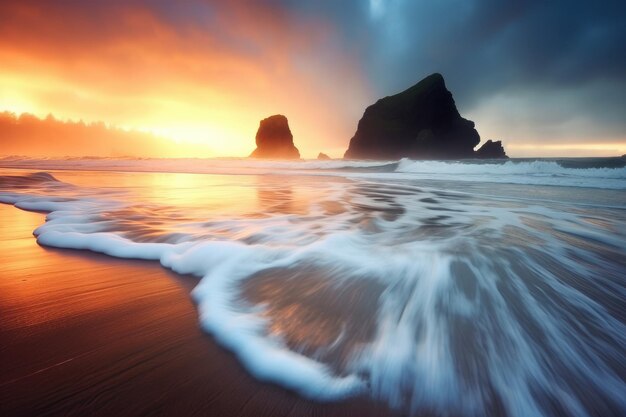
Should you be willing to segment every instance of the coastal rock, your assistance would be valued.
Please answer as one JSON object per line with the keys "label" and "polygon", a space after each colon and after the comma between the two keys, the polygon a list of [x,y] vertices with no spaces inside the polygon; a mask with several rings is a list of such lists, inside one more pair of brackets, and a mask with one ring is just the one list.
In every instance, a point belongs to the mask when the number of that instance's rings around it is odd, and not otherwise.
{"label": "coastal rock", "polygon": [[262,120],[261,121],[256,136],[256,143],[257,147],[249,157],[258,158],[289,159],[299,159],[300,155],[298,150],[293,143],[293,136],[289,127],[287,118],[282,115],[274,115]]}
{"label": "coastal rock", "polygon": [[451,93],[447,89],[442,75],[435,73],[425,78],[415,85],[398,94],[380,99],[374,104],[368,107],[358,124],[357,130],[344,157],[357,159],[398,159],[404,157],[416,159],[455,159],[476,157],[473,149],[481,141],[472,121],[462,118],[457,109]]}
{"label": "coastal rock", "polygon": [[327,154],[323,153],[320,152],[317,157],[318,160],[329,160],[331,159]]}
{"label": "coastal rock", "polygon": [[508,158],[502,145],[501,141],[497,141],[487,140],[476,152],[476,157],[483,159],[499,159]]}

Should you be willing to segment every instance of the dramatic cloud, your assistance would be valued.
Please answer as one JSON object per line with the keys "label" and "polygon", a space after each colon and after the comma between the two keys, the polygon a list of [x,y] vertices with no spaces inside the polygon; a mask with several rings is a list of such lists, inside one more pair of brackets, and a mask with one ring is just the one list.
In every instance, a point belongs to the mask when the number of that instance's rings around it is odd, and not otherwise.
{"label": "dramatic cloud", "polygon": [[305,16],[326,16],[340,28],[345,49],[353,45],[360,51],[361,62],[374,91],[381,95],[399,91],[429,73],[442,72],[462,112],[475,120],[483,137],[498,137],[515,146],[532,144],[536,154],[537,144],[549,147],[571,145],[575,147],[586,141],[580,150],[589,154],[592,143],[598,143],[598,153],[626,151],[626,55],[623,50],[626,39],[626,3],[610,0],[597,4],[585,1],[546,1],[503,2],[492,0],[372,0],[368,2],[350,1],[324,6],[285,1],[285,5]]}
{"label": "dramatic cloud", "polygon": [[[254,149],[254,136],[260,120],[272,114],[284,113],[288,116],[299,147],[305,155],[315,155],[320,151],[341,154],[358,118],[367,87],[350,56],[334,48],[333,30],[322,22],[299,22],[296,27],[283,9],[232,2],[227,4],[189,3],[179,12],[167,3],[131,2],[35,2],[0,2],[0,108],[16,112],[29,112],[42,116],[51,113],[60,118],[101,120],[126,128],[149,130],[184,142],[206,145],[218,156],[247,155]],[[208,156],[193,152],[190,156]]]}
{"label": "dramatic cloud", "polygon": [[622,51],[626,39],[625,4],[612,0],[596,4],[584,1],[552,1],[499,2],[494,0],[349,0],[334,2],[282,0],[262,1],[177,1],[128,1],[0,2],[0,109],[44,115],[50,112],[63,118],[101,120],[128,128],[148,130],[191,144],[204,144],[220,155],[245,155],[251,151],[258,120],[276,112],[288,115],[298,148],[309,158],[324,150],[338,157],[346,147],[364,108],[378,97],[398,92],[434,71],[443,73],[463,115],[474,120],[483,138],[503,139],[512,155],[547,154],[626,154],[626,55]]}

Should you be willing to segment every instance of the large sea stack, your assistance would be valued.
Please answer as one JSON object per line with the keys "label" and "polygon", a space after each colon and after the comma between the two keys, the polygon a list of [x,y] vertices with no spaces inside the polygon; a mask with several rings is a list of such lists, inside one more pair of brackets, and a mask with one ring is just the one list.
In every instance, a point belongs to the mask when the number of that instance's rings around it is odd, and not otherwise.
{"label": "large sea stack", "polygon": [[282,115],[274,115],[262,120],[261,121],[256,136],[256,143],[257,147],[250,156],[256,158],[285,159],[299,159],[300,155],[298,149],[294,146],[292,134],[289,127],[287,118]]}
{"label": "large sea stack", "polygon": [[442,74],[435,73],[425,78],[415,85],[401,93],[383,98],[367,108],[349,145],[344,157],[354,159],[398,159],[404,157],[416,159],[456,159],[481,157],[474,152],[474,147],[480,143],[480,137],[472,121],[462,118],[457,110],[452,94],[447,90]]}

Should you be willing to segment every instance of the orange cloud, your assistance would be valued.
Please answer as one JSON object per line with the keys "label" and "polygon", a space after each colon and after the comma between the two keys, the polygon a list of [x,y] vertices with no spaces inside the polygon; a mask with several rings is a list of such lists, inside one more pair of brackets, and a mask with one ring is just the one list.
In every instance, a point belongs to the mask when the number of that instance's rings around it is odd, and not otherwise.
{"label": "orange cloud", "polygon": [[[321,150],[339,156],[345,149],[365,104],[371,101],[353,58],[335,48],[332,41],[333,28],[320,21],[300,21],[298,31],[291,30],[292,20],[279,8],[252,6],[236,1],[211,9],[210,3],[191,20],[177,21],[168,12],[132,2],[26,2],[0,3],[0,109],[44,115],[51,112],[63,118],[105,121],[124,128],[138,129],[171,138],[196,157],[199,149],[213,148],[212,156],[246,156],[254,147],[254,136],[259,120],[271,114],[282,113],[288,116],[297,145],[305,156],[314,156]],[[327,51],[324,57],[318,56],[320,50]]]}

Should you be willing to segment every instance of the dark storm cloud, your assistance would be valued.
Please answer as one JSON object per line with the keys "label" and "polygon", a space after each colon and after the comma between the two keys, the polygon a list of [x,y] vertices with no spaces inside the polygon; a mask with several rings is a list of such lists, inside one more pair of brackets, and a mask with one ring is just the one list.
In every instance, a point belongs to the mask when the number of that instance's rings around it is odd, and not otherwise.
{"label": "dark storm cloud", "polygon": [[[575,0],[540,1],[460,0],[359,0],[325,1],[272,0],[256,1],[235,0],[227,2],[212,0],[198,0],[181,4],[160,0],[156,1],[141,0],[130,2],[134,7],[150,9],[181,32],[201,30],[220,36],[217,20],[234,9],[254,9],[259,21],[279,14],[284,25],[294,32],[305,30],[304,21],[325,21],[333,25],[336,44],[348,54],[355,55],[361,59],[363,71],[378,94],[391,93],[402,89],[433,72],[442,72],[461,106],[472,106],[484,96],[503,89],[528,88],[568,89],[599,81],[623,85],[626,80],[626,54],[623,47],[626,42],[626,2],[612,0],[596,2]],[[103,7],[128,6],[129,2],[86,3],[66,0],[62,4],[99,13]],[[230,35],[221,40],[254,55],[254,39],[235,39]],[[100,29],[109,28],[104,20]]]}
{"label": "dark storm cloud", "polygon": [[[353,45],[362,49],[362,57],[379,90],[396,90],[426,74],[437,71],[443,72],[449,82],[464,92],[464,100],[470,102],[483,91],[516,85],[557,86],[573,86],[598,79],[626,80],[626,54],[623,49],[626,38],[626,3],[615,1],[594,2],[582,1],[539,1],[505,2],[497,0],[422,0],[418,1],[382,0],[378,2],[358,1],[318,2],[303,5],[293,1],[284,1],[285,5],[304,16],[311,13],[323,14],[332,19],[345,37],[346,47]],[[373,3],[379,3],[379,16],[375,15]]]}
{"label": "dark storm cloud", "polygon": [[[306,19],[315,14],[331,19],[342,35],[344,49],[356,49],[372,84],[379,95],[389,94],[402,90],[431,72],[442,72],[460,107],[467,112],[479,105],[492,95],[522,91],[538,100],[550,95],[551,106],[561,98],[573,112],[585,112],[599,123],[610,123],[601,130],[623,135],[626,128],[626,1],[526,1],[504,2],[497,0],[422,0],[418,1],[382,0],[376,1],[307,2],[284,1],[283,5]],[[538,111],[551,111],[538,105]]]}
{"label": "dark storm cloud", "polygon": [[[535,136],[543,136],[546,131],[554,132],[546,140],[597,138],[601,140],[622,140],[626,131],[626,2],[611,0],[598,2],[555,0],[501,1],[497,0],[375,0],[311,1],[279,0],[222,2],[205,0],[179,7],[169,2],[148,2],[180,30],[196,27],[211,31],[225,43],[245,54],[255,55],[255,40],[219,35],[213,21],[233,8],[254,9],[259,21],[280,14],[280,22],[290,32],[306,35],[306,29],[324,22],[330,26],[332,37],[325,47],[336,49],[356,58],[374,96],[388,95],[402,90],[434,71],[442,73],[462,113],[480,112],[492,115],[484,124],[504,124],[511,114],[519,114],[520,125],[536,126]],[[327,62],[325,50],[298,52],[308,58],[306,65],[320,69],[333,67],[334,62]],[[514,97],[507,101],[513,108],[500,112],[498,96]],[[575,131],[559,127],[570,124],[578,126]],[[294,63],[302,60],[295,51]],[[585,129],[581,129],[579,121],[584,118]]]}

